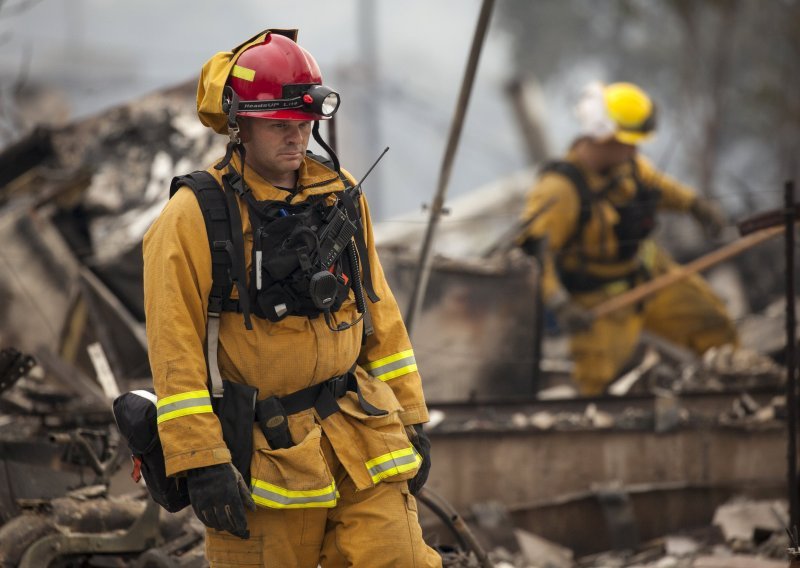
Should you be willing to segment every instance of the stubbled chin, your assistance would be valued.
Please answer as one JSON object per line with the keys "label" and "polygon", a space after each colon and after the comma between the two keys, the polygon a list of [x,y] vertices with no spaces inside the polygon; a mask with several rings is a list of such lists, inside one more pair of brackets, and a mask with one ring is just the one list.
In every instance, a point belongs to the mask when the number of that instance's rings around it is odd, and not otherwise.
{"label": "stubbled chin", "polygon": [[297,152],[299,153],[288,153],[279,155],[276,157],[280,160],[301,162],[304,156],[304,153]]}

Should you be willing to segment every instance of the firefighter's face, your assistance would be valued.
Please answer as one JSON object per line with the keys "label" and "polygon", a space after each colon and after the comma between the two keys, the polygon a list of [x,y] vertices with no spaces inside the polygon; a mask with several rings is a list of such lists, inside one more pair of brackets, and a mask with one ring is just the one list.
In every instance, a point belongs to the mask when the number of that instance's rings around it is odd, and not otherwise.
{"label": "firefighter's face", "polygon": [[604,168],[612,168],[623,164],[632,159],[636,153],[636,146],[622,143],[613,138],[597,145],[601,155],[601,159]]}
{"label": "firefighter's face", "polygon": [[249,165],[263,176],[283,176],[298,169],[303,161],[308,144],[312,126],[311,121],[278,120],[255,118],[240,120],[242,140],[246,149],[246,159]]}

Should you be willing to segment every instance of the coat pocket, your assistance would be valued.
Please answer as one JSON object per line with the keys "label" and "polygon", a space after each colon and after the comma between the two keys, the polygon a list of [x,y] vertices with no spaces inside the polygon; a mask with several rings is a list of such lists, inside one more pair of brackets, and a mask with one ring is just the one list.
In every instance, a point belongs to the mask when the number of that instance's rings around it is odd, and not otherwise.
{"label": "coat pocket", "polygon": [[251,490],[254,501],[261,507],[278,509],[299,508],[330,508],[337,505],[338,493],[333,477],[324,458],[320,444],[321,436],[321,428],[315,425],[302,441],[289,448],[282,449],[256,448],[251,467]]}
{"label": "coat pocket", "polygon": [[[367,478],[374,485],[382,481],[399,481],[408,479],[414,476],[422,461],[421,457],[412,446],[399,415],[401,407],[389,386],[374,378],[359,373],[358,380],[362,396],[372,405],[387,412],[383,415],[371,415],[364,411],[356,395],[352,392],[340,400],[340,407],[349,431],[350,444],[360,448],[363,461],[360,465],[366,470]],[[352,476],[358,488],[363,488],[355,476]]]}

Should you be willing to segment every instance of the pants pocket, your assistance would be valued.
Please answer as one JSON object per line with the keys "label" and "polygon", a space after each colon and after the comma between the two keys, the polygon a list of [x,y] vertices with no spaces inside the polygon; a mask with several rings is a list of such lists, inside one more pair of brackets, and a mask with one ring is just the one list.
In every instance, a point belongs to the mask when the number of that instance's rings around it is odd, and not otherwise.
{"label": "pants pocket", "polygon": [[254,453],[251,472],[251,489],[253,498],[257,505],[268,508],[279,509],[302,508],[330,508],[336,506],[338,494],[333,477],[324,458],[320,444],[321,430],[320,426],[315,426],[304,439],[291,448],[277,449],[258,448]]}
{"label": "pants pocket", "polygon": [[241,539],[213,531],[207,529],[206,540],[206,555],[211,568],[248,567],[263,567],[262,539],[253,537],[247,540]]}

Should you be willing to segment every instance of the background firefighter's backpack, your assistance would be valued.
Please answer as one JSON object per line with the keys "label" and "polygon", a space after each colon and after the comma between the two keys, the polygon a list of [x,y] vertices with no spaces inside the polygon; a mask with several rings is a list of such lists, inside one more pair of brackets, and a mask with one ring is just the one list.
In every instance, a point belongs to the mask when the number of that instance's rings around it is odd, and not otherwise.
{"label": "background firefighter's backpack", "polygon": [[[636,163],[632,161],[631,166],[637,192],[631,201],[622,205],[613,205],[619,216],[619,222],[613,227],[619,246],[618,256],[620,260],[628,260],[638,252],[640,242],[652,233],[656,223],[656,211],[660,196],[660,190],[646,186],[639,176]],[[580,246],[584,230],[591,217],[593,203],[605,198],[608,194],[619,182],[618,178],[611,179],[607,185],[599,191],[592,192],[581,170],[571,162],[560,160],[546,162],[540,171],[540,175],[549,172],[559,173],[569,179],[576,190],[580,201],[579,212],[575,231],[563,248],[576,243]]]}

